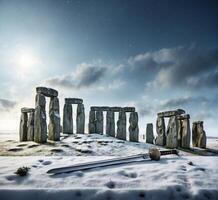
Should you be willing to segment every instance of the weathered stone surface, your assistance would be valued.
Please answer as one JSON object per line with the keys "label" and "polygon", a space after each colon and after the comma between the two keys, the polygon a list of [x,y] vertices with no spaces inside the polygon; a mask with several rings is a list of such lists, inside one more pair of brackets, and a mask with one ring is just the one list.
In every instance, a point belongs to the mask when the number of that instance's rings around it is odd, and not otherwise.
{"label": "weathered stone surface", "polygon": [[124,112],[135,112],[135,107],[124,107],[122,108]]}
{"label": "weathered stone surface", "polygon": [[102,111],[109,111],[110,109],[110,107],[108,106],[102,106],[100,107]]}
{"label": "weathered stone surface", "polygon": [[206,134],[203,127],[203,121],[196,121],[198,122],[193,122],[192,131],[192,143],[193,147],[207,148],[206,147]]}
{"label": "weathered stone surface", "polygon": [[178,110],[167,111],[158,113],[158,115],[157,113],[158,117],[169,117],[177,115],[180,115],[185,113],[185,111],[181,109],[176,109]]}
{"label": "weathered stone surface", "polygon": [[154,144],[154,137],[153,128],[153,124],[152,123],[148,123],[146,127],[146,143]]}
{"label": "weathered stone surface", "polygon": [[49,129],[48,138],[49,140],[58,141],[60,140],[60,134],[61,130],[60,123],[60,118],[59,103],[59,99],[57,97],[53,97],[50,99],[49,110],[49,117],[50,119],[48,129]]}
{"label": "weathered stone surface", "polygon": [[169,148],[177,148],[178,146],[178,130],[179,126],[178,125],[178,121],[176,116],[171,116],[169,120],[169,121],[166,134],[166,146]]}
{"label": "weathered stone surface", "polygon": [[47,128],[46,117],[46,113],[45,109],[46,101],[44,95],[43,95],[39,93],[36,96],[36,101],[35,105],[36,105],[35,109],[34,118],[34,141],[38,143],[45,143],[47,140]]}
{"label": "weathered stone surface", "polygon": [[26,113],[21,113],[20,123],[19,136],[21,142],[23,141],[27,141],[27,128],[28,114]]}
{"label": "weathered stone surface", "polygon": [[99,106],[91,106],[90,109],[92,111],[101,111],[101,107]]}
{"label": "weathered stone surface", "polygon": [[34,141],[34,112],[30,112],[28,119],[27,126],[27,130],[28,128],[27,133],[27,140],[30,141]]}
{"label": "weathered stone surface", "polygon": [[157,136],[155,142],[156,146],[157,145],[163,146],[166,145],[166,141],[165,126],[165,122],[163,117],[158,117],[156,123],[156,128]]}
{"label": "weathered stone surface", "polygon": [[130,113],[129,122],[129,141],[136,142],[140,141],[139,140],[139,134],[138,119],[138,113],[136,112],[132,112]]}
{"label": "weathered stone surface", "polygon": [[107,110],[106,117],[106,135],[108,135],[112,137],[115,137],[115,119],[114,112],[109,110],[108,112]]}
{"label": "weathered stone surface", "polygon": [[63,133],[69,134],[73,134],[73,119],[72,112],[73,114],[73,109],[71,104],[66,104],[64,105],[63,114]]}
{"label": "weathered stone surface", "polygon": [[21,107],[21,112],[25,113],[29,113],[34,112],[34,110],[36,109],[32,108],[23,107],[22,109]]}
{"label": "weathered stone surface", "polygon": [[119,139],[126,140],[126,114],[123,110],[119,112],[119,114],[117,124],[117,133],[116,137]]}
{"label": "weathered stone surface", "polygon": [[77,98],[65,98],[65,103],[68,104],[82,104],[83,103],[83,99]]}
{"label": "weathered stone surface", "polygon": [[103,134],[103,111],[99,110],[101,111],[96,111],[96,119],[95,123],[96,127],[96,133],[101,134]]}
{"label": "weathered stone surface", "polygon": [[58,95],[58,91],[54,89],[50,88],[42,87],[37,87],[36,90],[36,92],[42,94],[47,97],[57,97]]}
{"label": "weathered stone surface", "polygon": [[191,135],[190,126],[190,122],[189,120],[190,116],[188,115],[186,116],[179,116],[177,117],[178,121],[178,146],[182,147],[183,148],[190,148],[190,139]]}
{"label": "weathered stone surface", "polygon": [[122,107],[110,107],[110,110],[114,112],[120,112],[122,109]]}
{"label": "weathered stone surface", "polygon": [[77,108],[77,112],[76,123],[77,133],[84,134],[85,122],[85,117],[84,104],[78,104]]}
{"label": "weathered stone surface", "polygon": [[97,133],[96,132],[95,120],[96,121],[95,111],[90,110],[89,115],[89,125],[88,123],[89,134]]}
{"label": "weathered stone surface", "polygon": [[190,115],[188,114],[184,114],[182,115],[178,115],[177,118],[179,120],[190,119]]}

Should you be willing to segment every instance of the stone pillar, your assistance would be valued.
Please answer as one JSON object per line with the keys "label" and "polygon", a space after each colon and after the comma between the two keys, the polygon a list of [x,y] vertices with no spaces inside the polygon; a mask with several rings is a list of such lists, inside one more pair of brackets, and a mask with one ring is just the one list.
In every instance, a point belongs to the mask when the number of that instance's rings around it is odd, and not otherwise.
{"label": "stone pillar", "polygon": [[114,112],[110,110],[108,110],[106,114],[106,135],[113,137],[115,137],[115,119]]}
{"label": "stone pillar", "polygon": [[156,146],[157,145],[163,146],[166,145],[166,141],[165,128],[165,124],[164,117],[158,117],[156,123],[156,128],[157,136],[155,142]]}
{"label": "stone pillar", "polygon": [[119,139],[126,140],[126,112],[122,110],[119,112],[119,115],[117,123],[117,133],[116,137]]}
{"label": "stone pillar", "polygon": [[28,128],[27,133],[27,140],[30,141],[34,141],[34,111],[30,112],[29,115],[27,125],[27,130]]}
{"label": "stone pillar", "polygon": [[193,122],[192,131],[192,143],[193,147],[207,148],[206,147],[206,134],[203,127],[203,121],[196,121],[198,122]]}
{"label": "stone pillar", "polygon": [[63,115],[63,133],[69,134],[73,134],[73,119],[72,112],[73,114],[73,109],[71,104],[66,103],[64,104]]}
{"label": "stone pillar", "polygon": [[85,115],[84,108],[84,104],[80,103],[81,104],[78,104],[77,108],[77,112],[76,123],[77,133],[82,134],[84,134],[85,122]]}
{"label": "stone pillar", "polygon": [[148,123],[146,127],[146,143],[154,144],[154,137],[153,128],[153,124],[152,123]]}
{"label": "stone pillar", "polygon": [[97,111],[96,112],[96,119],[95,123],[96,127],[96,133],[101,134],[103,134],[103,124],[104,126],[103,121],[103,111],[99,110]]}
{"label": "stone pillar", "polygon": [[46,117],[46,113],[45,109],[46,103],[45,96],[42,94],[38,93],[37,95],[36,93],[36,99],[35,103],[36,107],[35,106],[34,123],[34,141],[38,143],[45,143],[47,140],[47,128]]}
{"label": "stone pillar", "polygon": [[23,141],[27,141],[27,128],[28,114],[25,112],[21,112],[20,125],[19,133],[19,137],[21,142]]}
{"label": "stone pillar", "polygon": [[166,146],[169,148],[177,148],[178,146],[178,126],[179,128],[178,123],[177,116],[171,116],[169,119],[168,128],[167,126],[166,141]]}
{"label": "stone pillar", "polygon": [[95,124],[96,116],[95,115],[95,111],[90,110],[89,115],[89,122],[88,126],[89,130],[89,134],[91,134],[96,133]]}
{"label": "stone pillar", "polygon": [[136,142],[140,141],[139,140],[139,134],[138,119],[138,113],[136,112],[132,112],[130,113],[129,124],[130,124],[129,127],[129,141]]}
{"label": "stone pillar", "polygon": [[49,117],[50,119],[48,129],[49,129],[48,138],[49,140],[58,141],[60,140],[60,134],[61,130],[60,123],[60,118],[59,105],[59,101],[58,97],[52,97],[50,98],[49,111]]}

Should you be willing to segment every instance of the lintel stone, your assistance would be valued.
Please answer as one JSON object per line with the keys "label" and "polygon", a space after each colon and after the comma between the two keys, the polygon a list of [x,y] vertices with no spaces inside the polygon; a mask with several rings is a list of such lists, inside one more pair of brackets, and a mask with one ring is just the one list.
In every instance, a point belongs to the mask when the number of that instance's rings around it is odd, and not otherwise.
{"label": "lintel stone", "polygon": [[178,115],[185,114],[185,110],[181,109],[176,109],[178,110],[167,111],[163,112],[159,112],[157,115],[159,116],[157,117],[169,117]]}
{"label": "lintel stone", "polygon": [[83,99],[77,98],[65,98],[65,103],[68,104],[82,104],[83,103]]}
{"label": "lintel stone", "polygon": [[57,97],[58,95],[58,91],[54,89],[45,87],[37,87],[36,90],[36,92],[42,94],[47,97]]}

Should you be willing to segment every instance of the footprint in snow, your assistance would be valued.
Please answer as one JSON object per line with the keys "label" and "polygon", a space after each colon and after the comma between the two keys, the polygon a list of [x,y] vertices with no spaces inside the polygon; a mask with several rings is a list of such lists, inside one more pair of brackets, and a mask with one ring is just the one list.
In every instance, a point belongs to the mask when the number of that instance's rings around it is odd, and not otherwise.
{"label": "footprint in snow", "polygon": [[53,163],[50,161],[45,161],[41,163],[44,165],[49,165]]}

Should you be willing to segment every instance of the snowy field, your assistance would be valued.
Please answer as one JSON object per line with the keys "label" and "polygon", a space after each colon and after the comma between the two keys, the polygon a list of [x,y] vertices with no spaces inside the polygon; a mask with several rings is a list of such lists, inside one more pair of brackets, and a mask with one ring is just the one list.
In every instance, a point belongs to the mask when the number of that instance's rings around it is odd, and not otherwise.
{"label": "snowy field", "polygon": [[[94,169],[90,170],[74,172],[66,174],[53,175],[47,174],[48,169],[84,162],[136,154],[141,153],[147,153],[149,148],[153,146],[145,143],[134,143],[120,140],[100,135],[94,134],[92,135],[63,136],[61,142],[38,145],[32,142],[26,142],[19,143],[11,137],[0,139],[0,199],[29,199],[33,200],[38,199],[102,199],[200,199],[218,199],[218,158],[215,153],[208,152],[207,156],[200,156],[195,153],[181,151],[181,156],[171,155],[162,157],[160,161],[142,161],[129,164]],[[21,166],[26,166],[30,168],[28,175],[24,177],[20,177],[14,173]],[[207,140],[210,149],[218,150],[218,142],[216,138],[212,138]]]}

